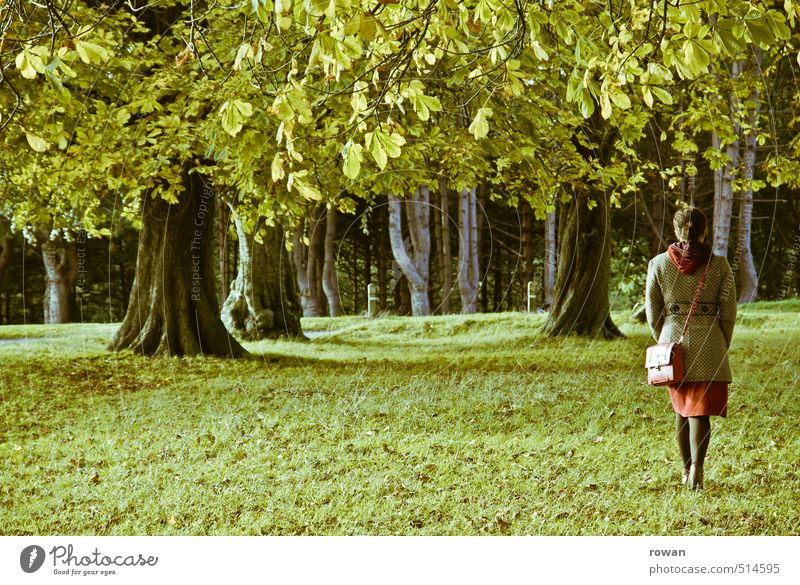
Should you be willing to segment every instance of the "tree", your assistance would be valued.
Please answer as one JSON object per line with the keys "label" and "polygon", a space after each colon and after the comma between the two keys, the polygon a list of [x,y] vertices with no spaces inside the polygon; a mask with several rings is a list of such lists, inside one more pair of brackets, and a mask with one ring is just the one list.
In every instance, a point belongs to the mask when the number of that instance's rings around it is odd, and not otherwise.
{"label": "tree", "polygon": [[476,189],[464,187],[459,194],[459,245],[458,282],[461,299],[461,313],[477,313],[477,299],[480,283],[478,244],[477,236]]}
{"label": "tree", "polygon": [[234,218],[239,249],[237,278],[232,283],[230,293],[222,308],[222,320],[227,329],[243,339],[254,340],[284,336],[291,337],[302,335],[300,320],[302,311],[292,258],[287,252],[283,229],[279,226],[258,225],[248,234],[242,218]]}
{"label": "tree", "polygon": [[78,260],[76,243],[74,238],[68,241],[62,238],[48,240],[42,243],[41,250],[45,270],[46,282],[44,304],[44,324],[63,324],[71,321],[71,305],[73,297],[73,290],[78,272]]}
{"label": "tree", "polygon": [[8,266],[9,266],[13,257],[13,238],[11,234],[3,224],[4,222],[0,221],[0,234],[2,234],[2,238],[0,241],[0,283],[2,283],[3,274]]}
{"label": "tree", "polygon": [[215,196],[210,184],[198,172],[191,173],[188,163],[183,174],[184,189],[179,202],[170,203],[162,198],[146,196],[143,200],[142,220],[135,278],[126,315],[111,344],[113,350],[128,349],[144,355],[212,355],[238,357],[247,353],[237,340],[230,335],[223,325],[217,300],[213,261]]}
{"label": "tree", "polygon": [[[320,207],[314,206],[310,220],[301,219],[295,231],[293,252],[304,316],[309,317],[323,316],[325,313],[324,292],[322,288],[322,272],[323,262],[321,258],[323,254],[322,249],[323,235],[319,213]],[[308,245],[303,241],[308,238]],[[305,234],[307,225],[309,233]]]}
{"label": "tree", "polygon": [[324,255],[322,285],[325,295],[328,301],[328,310],[331,317],[336,317],[341,316],[343,312],[339,289],[338,280],[336,273],[335,259],[336,227],[337,217],[335,208],[331,206],[327,210],[325,219]]}
{"label": "tree", "polygon": [[408,280],[411,293],[411,307],[413,316],[425,316],[430,314],[429,283],[430,238],[429,221],[429,189],[427,185],[421,185],[406,203],[409,237],[411,244],[410,251],[402,234],[401,200],[389,194],[389,235],[394,258],[402,272]]}
{"label": "tree", "polygon": [[[591,267],[591,250],[608,243],[608,212],[642,183],[642,161],[635,149],[658,104],[669,105],[678,83],[705,75],[713,58],[738,58],[743,43],[767,44],[787,37],[786,18],[766,3],[704,1],[692,4],[656,6],[639,0],[618,7],[605,2],[505,3],[498,0],[374,3],[351,0],[283,3],[260,0],[238,5],[225,1],[196,11],[198,3],[169,0],[156,4],[118,4],[102,18],[92,3],[76,2],[69,7],[69,19],[53,19],[54,2],[21,11],[28,32],[10,45],[18,77],[4,76],[3,111],[13,111],[9,142],[27,142],[35,153],[59,142],[64,121],[79,111],[64,89],[92,97],[89,117],[96,125],[66,135],[67,150],[47,170],[69,163],[77,173],[64,185],[80,185],[80,172],[100,151],[104,176],[95,182],[103,189],[58,189],[60,197],[76,192],[84,209],[97,209],[98,191],[122,191],[131,217],[141,205],[152,210],[158,198],[169,206],[197,207],[188,175],[202,172],[217,187],[248,201],[236,211],[247,222],[274,215],[299,219],[309,203],[336,204],[344,214],[355,205],[348,199],[408,193],[442,175],[454,191],[486,185],[486,196],[512,204],[525,197],[540,220],[553,210],[552,195],[562,183],[576,188],[559,191],[567,208],[558,221],[577,229],[594,215],[585,245],[574,247],[574,267]],[[552,326],[552,333],[591,332],[597,322],[606,322],[607,286],[589,287],[574,269],[559,280],[565,287],[550,319],[564,324],[581,309],[594,311],[578,327]],[[32,76],[70,106],[63,117],[50,103],[23,112],[20,103],[34,104],[35,88],[17,92],[19,78]],[[224,329],[204,311],[196,332],[199,339],[214,337],[214,347],[225,346]],[[32,185],[34,164],[10,160],[2,168],[17,168],[14,185]],[[130,87],[119,84],[125,66],[139,65],[137,82]],[[145,212],[141,229],[153,243],[157,218]],[[93,129],[109,120],[116,135],[109,141]],[[130,320],[158,318],[159,307],[152,305],[149,314],[130,313]],[[169,326],[192,330],[185,317],[165,318]],[[154,266],[153,250],[140,249],[142,267]],[[88,67],[69,76],[69,58]],[[53,189],[42,188],[41,204],[54,209],[45,199]],[[190,240],[168,237],[174,244],[192,244]],[[170,264],[163,269],[178,272],[181,266]],[[719,13],[712,26],[706,15]],[[570,249],[559,249],[559,261]]]}

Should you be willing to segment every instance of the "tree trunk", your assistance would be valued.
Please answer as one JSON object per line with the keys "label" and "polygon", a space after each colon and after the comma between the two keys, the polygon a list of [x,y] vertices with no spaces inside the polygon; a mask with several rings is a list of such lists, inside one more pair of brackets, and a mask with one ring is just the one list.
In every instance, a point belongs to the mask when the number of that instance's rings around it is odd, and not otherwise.
{"label": "tree trunk", "polygon": [[439,261],[442,293],[441,310],[441,314],[449,314],[451,310],[452,278],[452,260],[450,242],[450,223],[451,219],[449,213],[449,191],[446,178],[441,178],[439,183],[440,203],[439,223],[440,243],[437,247],[439,254]]}
{"label": "tree trunk", "polygon": [[[388,292],[388,257],[387,250],[390,249],[390,243],[388,239],[388,221],[386,218],[386,210],[385,206],[381,206],[376,209],[377,221],[377,229],[379,234],[377,275],[378,283],[378,288],[379,310],[384,312],[387,308]],[[380,209],[384,210],[378,215]]]}
{"label": "tree trunk", "polygon": [[395,312],[399,315],[408,315],[411,302],[410,292],[407,279],[401,270],[396,260],[392,256],[392,275],[393,285],[392,289],[393,295],[393,304]]}
{"label": "tree trunk", "polygon": [[[758,130],[758,119],[760,108],[760,93],[755,85],[751,90],[748,105],[748,114],[749,130],[744,139],[743,168],[743,176],[744,186],[739,198],[739,215],[738,236],[736,260],[740,265],[738,272],[739,282],[737,288],[739,292],[738,303],[748,303],[756,300],[758,289],[758,275],[754,265],[751,244],[753,197],[752,183],[756,161],[756,154]],[[754,76],[758,78],[760,70],[760,60],[761,48],[753,46],[755,57]]]}
{"label": "tree trunk", "polygon": [[551,336],[574,334],[591,337],[600,336],[607,339],[623,336],[611,319],[608,294],[610,263],[610,205],[609,196],[603,193],[596,193],[596,207],[590,210],[587,205],[589,198],[585,195],[575,195],[559,213],[559,227],[558,266],[555,285],[555,298],[543,331]]}
{"label": "tree trunk", "polygon": [[337,217],[335,208],[329,206],[326,216],[326,224],[324,244],[324,262],[322,284],[325,295],[327,299],[329,314],[332,317],[340,317],[343,313],[336,270],[335,259],[336,219]]}
{"label": "tree trunk", "polygon": [[135,278],[126,315],[110,346],[114,350],[130,349],[145,355],[166,355],[175,356],[203,354],[236,357],[248,354],[237,340],[230,335],[221,321],[216,292],[214,264],[214,193],[199,173],[190,174],[184,169],[183,178],[185,192],[180,195],[178,203],[172,205],[160,198],[144,197]]}
{"label": "tree trunk", "polygon": [[479,277],[476,206],[476,191],[474,187],[470,189],[464,187],[459,196],[459,223],[460,227],[459,250],[458,283],[461,300],[461,312],[465,314],[477,312],[477,301],[479,289]]}
{"label": "tree trunk", "polygon": [[548,213],[545,219],[544,258],[543,291],[544,301],[544,305],[548,307],[552,306],[555,286],[556,260],[556,250],[557,246],[556,235],[556,211]]}
{"label": "tree trunk", "polygon": [[393,255],[400,269],[408,280],[410,289],[412,316],[426,316],[430,314],[430,303],[428,294],[430,249],[429,210],[429,191],[427,185],[422,185],[406,205],[412,251],[410,254],[402,235],[402,225],[400,200],[393,196],[389,195],[389,235]]}
{"label": "tree trunk", "polygon": [[0,253],[0,284],[2,284],[3,273],[9,265],[13,256],[13,239],[10,233],[4,233],[1,241],[2,245],[2,250]]}
{"label": "tree trunk", "polygon": [[309,317],[324,316],[326,313],[326,300],[323,287],[324,241],[325,234],[322,228],[322,204],[318,204],[313,208],[311,221],[308,227],[309,232],[308,236],[309,240],[307,263],[307,275],[310,293],[309,300]]}
{"label": "tree trunk", "polygon": [[263,244],[255,241],[255,234],[246,234],[241,218],[234,218],[239,246],[238,272],[227,299],[222,308],[222,320],[227,329],[243,339],[254,340],[281,337],[294,337],[302,335],[300,320],[302,311],[293,263],[286,252],[283,229],[278,226],[265,226],[262,235]]}
{"label": "tree trunk", "polygon": [[[484,258],[484,230],[485,200],[485,188],[482,183],[476,190],[475,228],[476,232],[476,250],[475,255],[478,265],[488,265]],[[478,285],[480,290],[481,306],[481,312],[485,313],[488,312],[488,278],[481,279],[478,273]]]}
{"label": "tree trunk", "polygon": [[502,311],[502,304],[504,296],[502,286],[502,276],[504,271],[503,260],[503,254],[502,249],[498,247],[496,250],[496,256],[493,260],[493,280],[492,303],[492,312],[498,312]]}
{"label": "tree trunk", "polygon": [[46,283],[43,301],[44,309],[44,324],[61,324],[70,322],[70,308],[72,301],[73,289],[77,275],[77,247],[75,241],[67,242],[60,238],[55,241],[49,240],[42,245],[42,257],[44,262]]}
{"label": "tree trunk", "polygon": [[223,306],[229,294],[230,288],[228,261],[228,229],[230,218],[230,211],[225,201],[222,198],[218,199],[219,211],[219,229],[218,233],[219,257],[220,299]]}
{"label": "tree trunk", "polygon": [[305,316],[309,316],[309,305],[311,302],[311,291],[308,276],[307,265],[308,249],[303,240],[305,228],[305,219],[301,219],[300,223],[295,227],[293,242],[293,255],[300,298],[303,314]]}
{"label": "tree trunk", "polygon": [[[726,152],[728,159],[720,174],[719,185],[719,193],[715,193],[713,254],[727,257],[729,247],[730,231],[734,197],[733,192],[733,184],[736,170],[739,165],[741,128],[737,120],[741,105],[733,89],[730,96],[730,117],[734,127],[734,133],[736,137],[731,143],[726,145]],[[739,78],[741,71],[741,61],[736,61],[732,64],[731,79],[734,83]]]}
{"label": "tree trunk", "polygon": [[[368,289],[368,285],[372,283],[372,240],[369,236],[363,239],[365,259],[365,270],[364,270],[366,277],[364,281]],[[369,316],[367,309],[369,308],[369,301],[367,297],[365,310]],[[356,313],[358,313],[358,306],[356,306]],[[369,297],[368,291],[366,296]]]}
{"label": "tree trunk", "polygon": [[526,200],[521,200],[520,204],[521,208],[520,229],[520,251],[519,255],[520,259],[519,281],[523,297],[521,306],[525,307],[527,304],[527,297],[528,283],[534,280],[534,246],[533,242],[534,214],[532,207]]}
{"label": "tree trunk", "polygon": [[[321,206],[317,205],[312,209],[310,220],[303,219],[296,228],[294,239],[294,258],[301,303],[304,316],[309,317],[325,316],[325,298],[322,283],[323,262],[321,260],[324,254],[323,247],[324,235],[322,231],[320,222]],[[308,247],[304,241],[304,235],[309,241]]]}

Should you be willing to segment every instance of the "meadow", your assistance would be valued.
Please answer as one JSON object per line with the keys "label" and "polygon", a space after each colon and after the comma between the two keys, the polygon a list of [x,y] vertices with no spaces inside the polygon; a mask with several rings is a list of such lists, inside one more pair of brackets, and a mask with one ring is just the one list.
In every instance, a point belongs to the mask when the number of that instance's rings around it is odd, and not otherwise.
{"label": "meadow", "polygon": [[760,302],[741,308],[730,356],[734,376],[727,419],[713,418],[704,492],[682,489],[673,414],[666,390],[646,386],[643,364],[650,331],[624,313],[613,314],[627,338],[615,341],[544,337],[538,332],[545,316],[510,313],[465,316],[303,319],[311,340],[247,343],[253,359],[235,361],[212,358],[148,358],[106,350],[116,325],[0,326],[0,534],[163,535],[282,535],[329,534],[490,535],[513,534],[556,535],[780,535],[800,533],[800,497],[798,416],[800,301]]}

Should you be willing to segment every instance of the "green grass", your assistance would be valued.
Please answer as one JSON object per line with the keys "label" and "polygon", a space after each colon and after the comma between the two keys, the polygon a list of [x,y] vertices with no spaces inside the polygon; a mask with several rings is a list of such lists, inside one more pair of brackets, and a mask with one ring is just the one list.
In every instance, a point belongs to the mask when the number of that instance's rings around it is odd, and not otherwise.
{"label": "green grass", "polygon": [[310,341],[247,343],[257,359],[240,361],[213,359],[148,359],[105,351],[114,325],[20,326],[0,327],[0,339],[29,338],[0,346],[0,534],[744,534],[798,534],[800,523],[797,408],[800,306],[796,301],[756,304],[741,310],[731,356],[734,375],[727,420],[714,418],[704,494],[679,489],[680,464],[673,436],[673,415],[666,391],[644,385],[644,349],[651,343],[646,327],[615,314],[627,338],[621,341],[543,338],[538,333],[542,315],[509,314],[368,320],[356,317],[304,320],[305,330],[326,332]]}

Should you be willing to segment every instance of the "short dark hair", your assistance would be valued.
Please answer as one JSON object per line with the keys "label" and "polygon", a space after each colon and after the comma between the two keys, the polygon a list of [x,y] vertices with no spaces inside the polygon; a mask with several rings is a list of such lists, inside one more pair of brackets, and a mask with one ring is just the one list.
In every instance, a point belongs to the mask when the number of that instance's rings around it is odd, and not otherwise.
{"label": "short dark hair", "polygon": [[697,241],[704,234],[707,224],[707,218],[704,212],[700,208],[691,206],[677,210],[673,219],[673,226],[677,237],[682,241]]}

